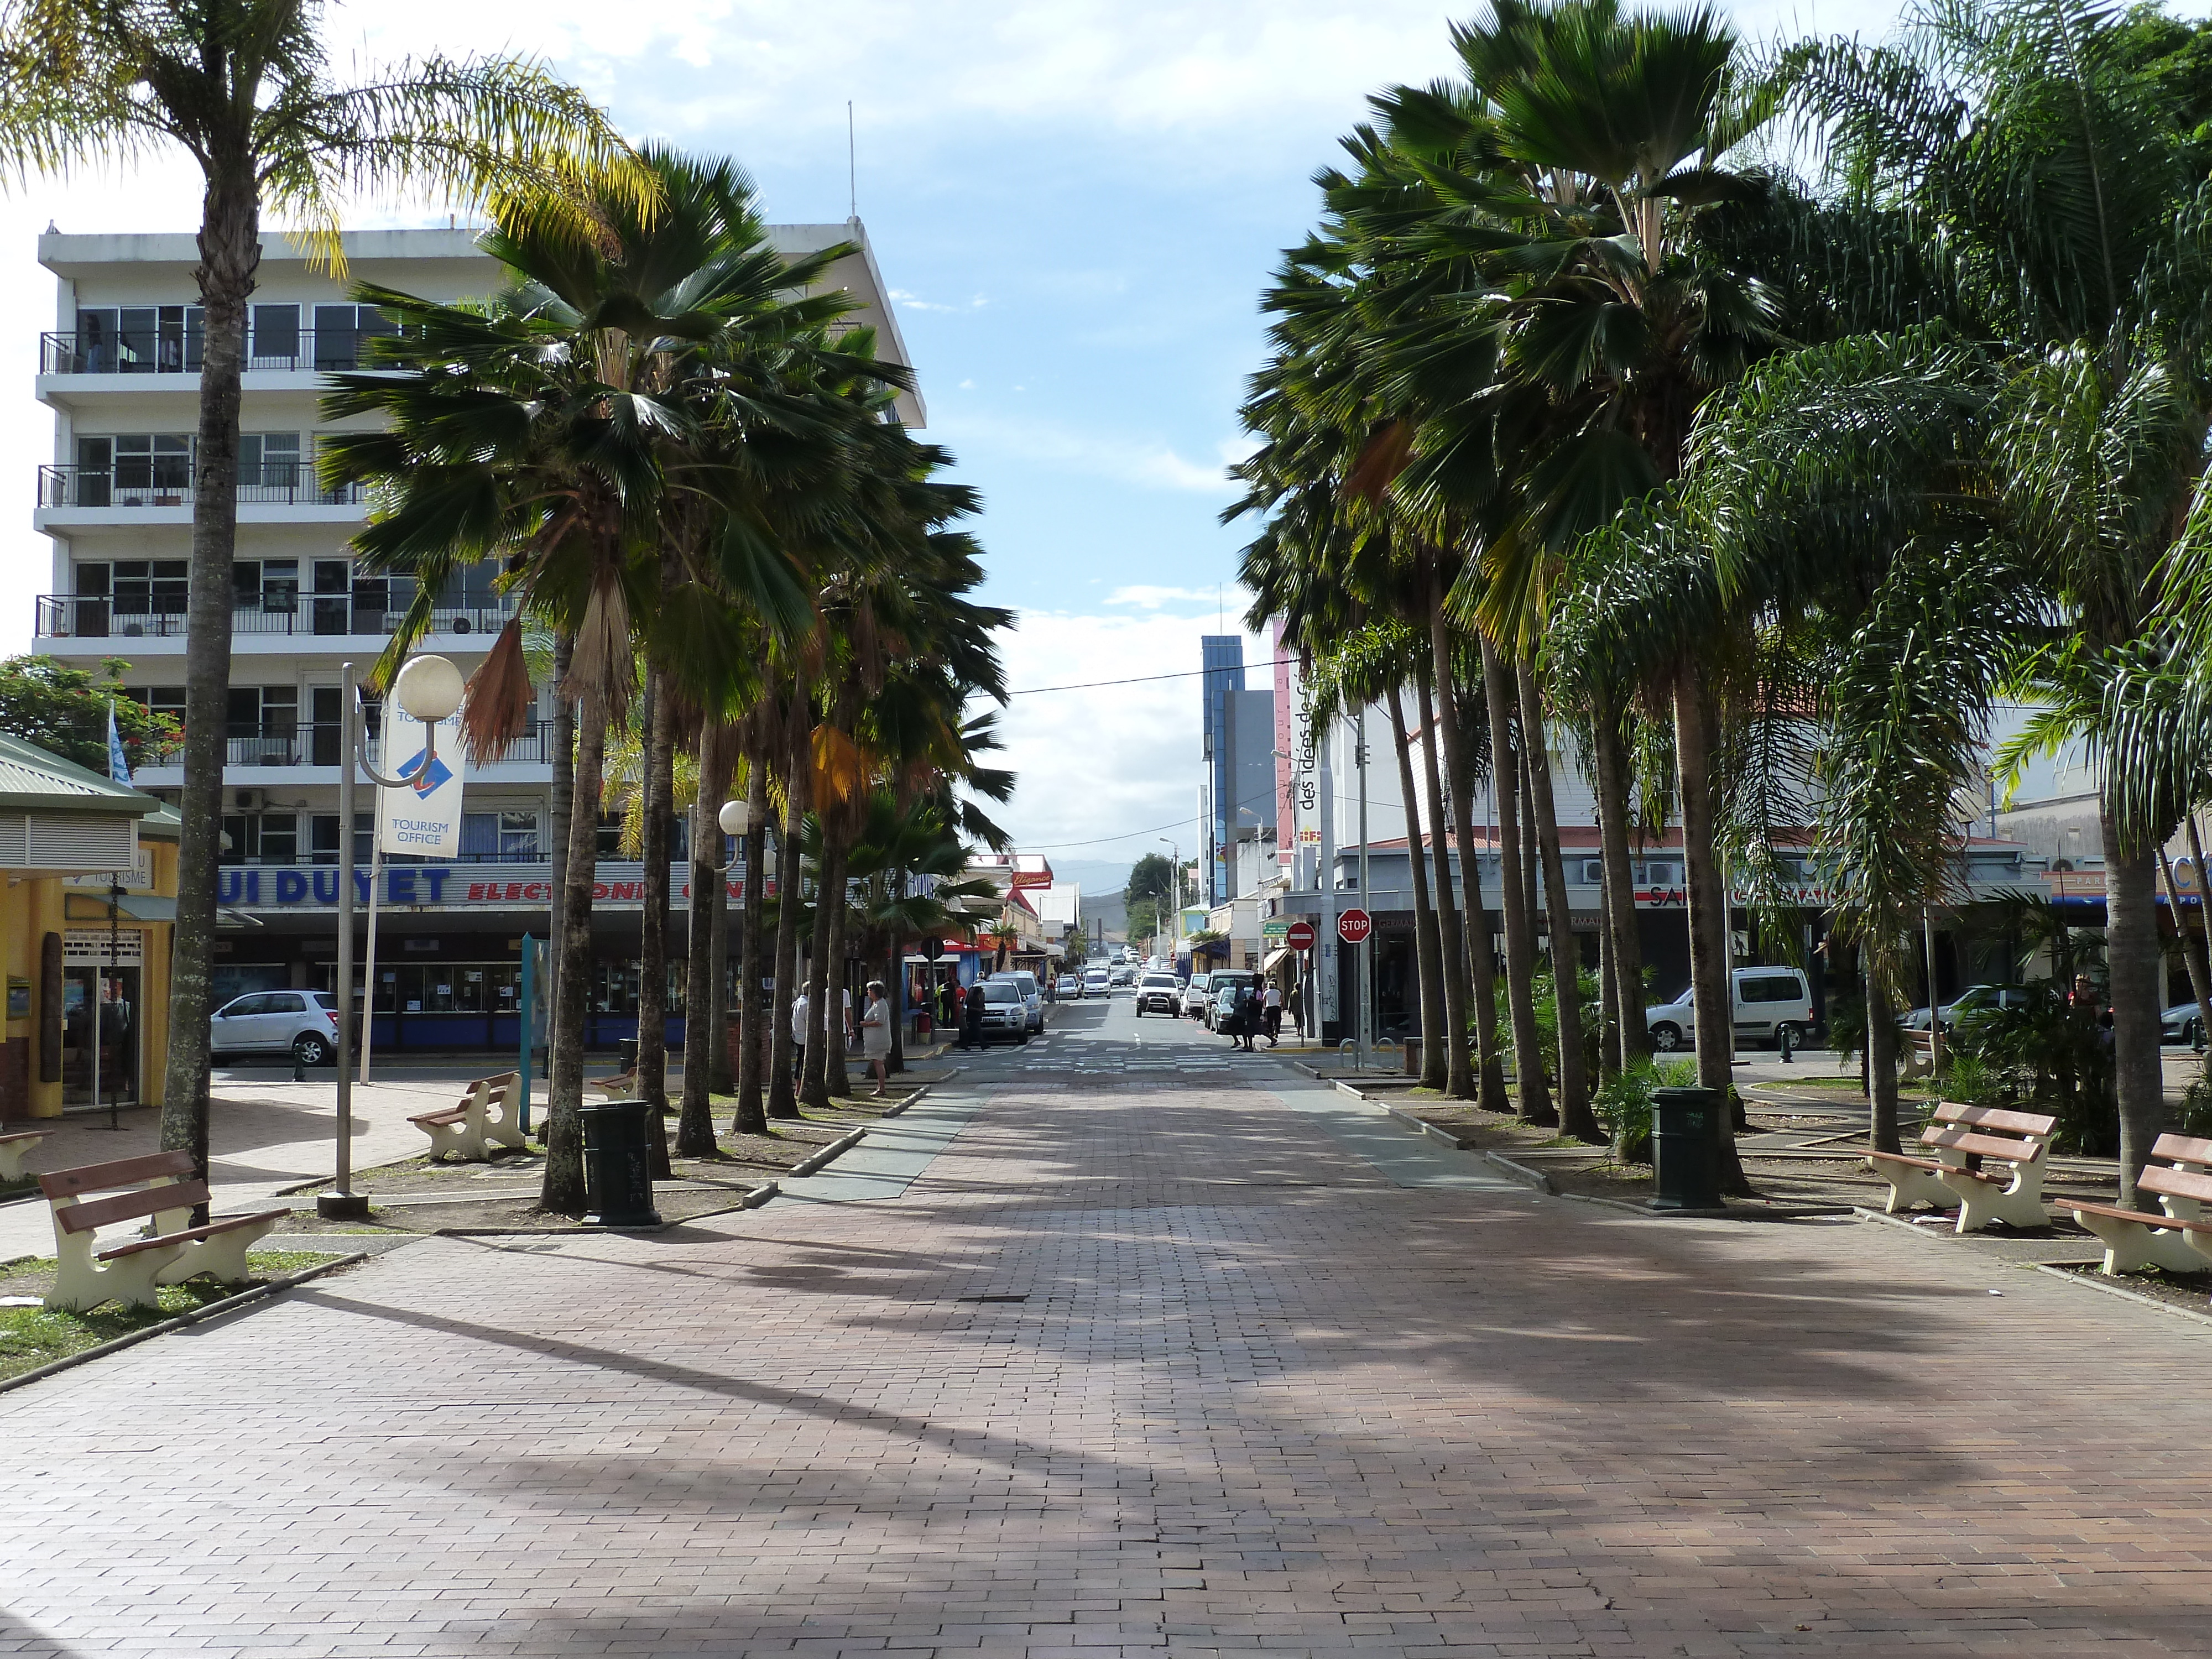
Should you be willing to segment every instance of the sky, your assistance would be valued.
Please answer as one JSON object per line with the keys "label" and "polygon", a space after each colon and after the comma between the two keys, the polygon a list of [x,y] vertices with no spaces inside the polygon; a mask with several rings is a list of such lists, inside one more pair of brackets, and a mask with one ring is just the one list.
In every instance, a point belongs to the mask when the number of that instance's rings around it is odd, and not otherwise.
{"label": "sky", "polygon": [[[1315,219],[1312,179],[1379,87],[1449,73],[1449,21],[1475,9],[1392,0],[1121,1],[659,0],[641,12],[594,0],[538,0],[526,7],[381,0],[328,7],[327,35],[339,64],[439,49],[534,54],[599,100],[629,134],[740,161],[776,222],[842,221],[855,197],[929,406],[928,432],[983,495],[988,600],[1020,613],[1004,653],[1016,690],[1179,673],[1189,678],[1013,697],[1001,726],[1019,792],[999,816],[1022,848],[1085,869],[1093,887],[1166,836],[1193,847],[1199,780],[1199,635],[1240,625],[1236,556],[1250,530],[1217,522],[1235,495],[1223,469],[1245,452],[1235,411],[1265,346],[1256,300],[1279,255]],[[34,595],[49,586],[50,548],[29,529],[35,465],[51,453],[52,417],[31,396],[38,331],[53,326],[53,281],[35,263],[34,236],[51,222],[66,232],[195,229],[196,177],[185,165],[150,161],[126,171],[18,184],[0,202],[0,294],[21,323],[0,335],[0,439],[16,464],[0,471],[0,652],[28,648]],[[1734,9],[1744,34],[1887,31],[1893,9],[1876,0],[1783,1]],[[415,204],[363,203],[362,224],[446,222]]]}

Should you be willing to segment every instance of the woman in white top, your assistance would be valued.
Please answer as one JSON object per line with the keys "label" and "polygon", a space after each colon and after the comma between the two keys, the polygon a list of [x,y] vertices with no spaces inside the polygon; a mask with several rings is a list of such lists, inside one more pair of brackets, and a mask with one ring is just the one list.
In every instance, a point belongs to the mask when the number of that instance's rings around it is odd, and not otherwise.
{"label": "woman in white top", "polygon": [[881,1097],[886,1094],[887,1061],[890,1048],[891,1015],[882,981],[872,981],[867,985],[866,1000],[860,1021],[864,1054],[876,1080],[875,1097]]}

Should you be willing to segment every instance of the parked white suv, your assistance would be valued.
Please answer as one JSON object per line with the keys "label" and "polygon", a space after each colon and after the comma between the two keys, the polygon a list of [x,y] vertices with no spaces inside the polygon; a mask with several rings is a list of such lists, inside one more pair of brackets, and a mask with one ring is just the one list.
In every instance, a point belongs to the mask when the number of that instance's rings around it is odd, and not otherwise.
{"label": "parked white suv", "polygon": [[1031,1032],[1041,1034],[1044,1030],[1043,1001],[1040,985],[1035,975],[1026,970],[1006,970],[990,975],[988,979],[1013,983],[1021,990],[1028,1017],[1027,1029]]}
{"label": "parked white suv", "polygon": [[[1802,971],[1790,967],[1744,967],[1733,969],[1733,1020],[1735,1040],[1780,1043],[1783,1027],[1790,1026],[1793,1045],[1803,1042],[1813,1018],[1809,987]],[[1674,1002],[1646,1008],[1647,1026],[1654,1049],[1667,1052],[1695,1043],[1693,992],[1686,988]]]}
{"label": "parked white suv", "polygon": [[320,1066],[335,1054],[337,1030],[335,996],[320,991],[281,990],[248,993],[229,1001],[210,1016],[210,1049],[215,1054],[291,1054],[306,1066]]}
{"label": "parked white suv", "polygon": [[1202,1018],[1208,1002],[1210,975],[1202,971],[1194,973],[1184,985],[1180,1011],[1187,1017]]}

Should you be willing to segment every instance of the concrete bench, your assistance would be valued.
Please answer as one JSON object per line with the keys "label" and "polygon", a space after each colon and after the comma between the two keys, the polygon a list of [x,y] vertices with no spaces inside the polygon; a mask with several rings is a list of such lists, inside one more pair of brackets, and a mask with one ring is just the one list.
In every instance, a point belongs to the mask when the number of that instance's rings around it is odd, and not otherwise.
{"label": "concrete bench", "polygon": [[46,1137],[44,1132],[31,1131],[0,1134],[0,1181],[20,1181],[24,1176],[24,1160]]}
{"label": "concrete bench", "polygon": [[471,1090],[483,1090],[483,1134],[487,1144],[521,1149],[527,1142],[521,1127],[520,1077],[519,1072],[510,1072],[472,1081],[468,1086]]}
{"label": "concrete bench", "polygon": [[[1885,1211],[1893,1214],[1923,1200],[1941,1209],[1959,1206],[1958,1233],[1976,1231],[1999,1219],[2016,1227],[2038,1227],[2049,1223],[2040,1200],[2048,1148],[2057,1120],[2049,1115],[1942,1101],[1920,1135],[1921,1145],[1936,1153],[1934,1158],[1873,1152],[1867,1164],[1891,1185]],[[1986,1161],[2002,1166],[2002,1175],[1980,1167]]]}
{"label": "concrete bench", "polygon": [[2151,1152],[2154,1162],[2145,1166],[2137,1180],[2138,1191],[2156,1194],[2162,1206],[2162,1215],[2102,1205],[2068,1202],[2064,1207],[2106,1246],[2101,1272],[2109,1275],[2154,1266],[2174,1273],[2212,1272],[2212,1220],[2204,1217],[2202,1206],[2212,1198],[2212,1140],[2169,1133],[2160,1136]]}
{"label": "concrete bench", "polygon": [[634,1099],[637,1077],[635,1070],[603,1079],[586,1079],[585,1087],[598,1091],[607,1101]]}
{"label": "concrete bench", "polygon": [[[175,1150],[40,1175],[41,1191],[52,1207],[58,1263],[53,1287],[44,1299],[48,1307],[84,1311],[112,1299],[136,1307],[156,1303],[158,1285],[173,1285],[204,1274],[230,1284],[247,1278],[246,1252],[291,1213],[288,1207],[216,1218],[199,1227],[189,1226],[190,1211],[210,1198],[207,1184],[193,1176],[191,1154]],[[149,1229],[127,1242],[100,1248],[97,1231],[113,1223],[151,1218]]]}
{"label": "concrete bench", "polygon": [[490,1127],[493,1090],[510,1079],[519,1080],[519,1074],[508,1073],[468,1082],[457,1105],[438,1111],[411,1115],[408,1121],[430,1137],[429,1161],[440,1162],[450,1152],[465,1161],[481,1161],[488,1158],[488,1139],[497,1139],[508,1145],[521,1145],[520,1132],[512,1127],[512,1113],[505,1106],[506,1088],[500,1089],[507,1128],[495,1135]]}
{"label": "concrete bench", "polygon": [[1925,1030],[1908,1030],[1904,1032],[1902,1081],[1911,1082],[1922,1078],[1932,1077],[1935,1070],[1936,1047],[1936,1034],[1932,1029]]}

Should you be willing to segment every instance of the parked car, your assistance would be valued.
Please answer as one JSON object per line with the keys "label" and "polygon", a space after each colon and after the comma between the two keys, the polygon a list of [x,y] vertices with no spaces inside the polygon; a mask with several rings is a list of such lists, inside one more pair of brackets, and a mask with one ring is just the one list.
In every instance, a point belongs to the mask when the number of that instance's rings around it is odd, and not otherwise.
{"label": "parked car", "polygon": [[2161,1042],[2168,1044],[2185,1045],[2200,1051],[2206,1044],[2199,1005],[2194,1000],[2168,1007],[2161,1014]]}
{"label": "parked car", "polygon": [[1176,1016],[1181,1012],[1182,996],[1181,985],[1172,974],[1150,972],[1144,975],[1138,983],[1135,1001],[1135,1012],[1139,1018],[1149,1010]]}
{"label": "parked car", "polygon": [[1224,969],[1216,971],[1209,976],[1205,1016],[1206,1023],[1210,1030],[1219,1030],[1219,1018],[1226,1006],[1223,1000],[1224,993],[1249,986],[1256,989],[1260,987],[1261,976],[1256,971],[1249,969]]}
{"label": "parked car", "polygon": [[1187,1017],[1203,1018],[1208,998],[1210,975],[1202,971],[1194,973],[1184,984],[1181,1012]]}
{"label": "parked car", "polygon": [[335,995],[321,991],[254,991],[233,999],[210,1016],[210,1049],[215,1054],[291,1054],[304,1066],[320,1066],[335,1054],[338,1029]]}
{"label": "parked car", "polygon": [[988,978],[981,981],[985,1000],[980,1038],[987,1048],[994,1042],[1004,1040],[1026,1044],[1030,1036],[1029,1012],[1019,986],[1006,979]]}
{"label": "parked car", "polygon": [[1111,983],[1109,972],[1105,967],[1087,967],[1083,975],[1084,989],[1083,994],[1085,998],[1095,996],[1110,996]]}
{"label": "parked car", "polygon": [[1084,981],[1079,974],[1064,974],[1059,977],[1055,987],[1056,995],[1061,999],[1080,999],[1084,993]]}
{"label": "parked car", "polygon": [[1005,970],[988,976],[991,979],[1013,983],[1020,988],[1028,1013],[1030,1031],[1041,1034],[1044,1030],[1043,1004],[1041,988],[1035,975],[1026,970]]}
{"label": "parked car", "polygon": [[1109,984],[1114,987],[1126,986],[1133,983],[1134,969],[1126,963],[1114,965],[1109,970]]}
{"label": "parked car", "polygon": [[[2039,994],[2026,986],[1978,984],[1967,988],[1953,1003],[1942,1006],[1940,1013],[1945,1030],[1953,1029],[1960,1018],[2002,1008],[2027,1007]],[[1924,1030],[1929,1026],[1930,1011],[1924,1006],[1911,1010],[1899,1023],[1905,1030]]]}
{"label": "parked car", "polygon": [[[1735,1040],[1779,1042],[1784,1027],[1790,1028],[1793,1044],[1802,1042],[1813,1020],[1809,986],[1802,970],[1787,967],[1744,967],[1732,970]],[[1692,991],[1687,988],[1674,1001],[1646,1009],[1647,1025],[1654,1048],[1666,1053],[1695,1042]]]}

